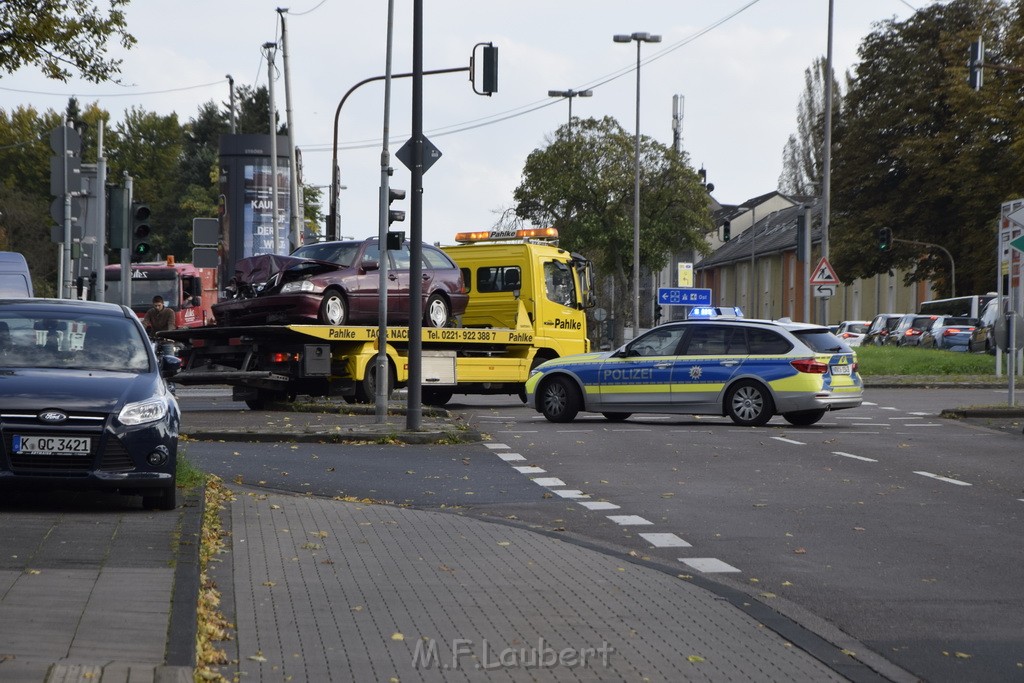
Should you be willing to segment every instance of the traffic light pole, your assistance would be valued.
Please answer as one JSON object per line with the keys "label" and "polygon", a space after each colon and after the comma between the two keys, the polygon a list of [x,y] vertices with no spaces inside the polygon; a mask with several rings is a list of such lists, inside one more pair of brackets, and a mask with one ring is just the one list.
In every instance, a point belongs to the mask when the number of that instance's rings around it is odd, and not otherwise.
{"label": "traffic light pole", "polygon": [[[343,106],[350,95],[361,86],[369,83],[387,79],[388,75],[382,75],[365,79],[352,86],[345,94],[337,106],[334,118],[334,127],[332,147],[332,179],[330,189],[330,210],[327,223],[327,241],[337,240],[339,232],[338,225],[339,178],[340,170],[338,166],[338,133],[340,113]],[[421,75],[431,75],[469,71],[471,67],[451,68],[423,71]],[[390,75],[390,79],[410,78],[414,76],[412,72]]]}
{"label": "traffic light pole", "polygon": [[951,271],[951,288],[950,297],[956,297],[955,264],[952,254],[945,248],[940,245],[936,244],[917,241],[892,237],[892,242],[900,242],[909,244],[913,244],[938,249],[944,252],[950,261]]}

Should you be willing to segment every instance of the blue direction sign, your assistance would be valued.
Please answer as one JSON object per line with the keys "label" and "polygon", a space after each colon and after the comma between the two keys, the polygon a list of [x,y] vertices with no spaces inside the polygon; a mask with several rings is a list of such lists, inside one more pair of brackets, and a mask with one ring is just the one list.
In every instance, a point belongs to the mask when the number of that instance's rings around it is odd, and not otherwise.
{"label": "blue direction sign", "polygon": [[700,288],[658,288],[658,303],[662,305],[675,305],[708,306],[712,305],[712,290]]}

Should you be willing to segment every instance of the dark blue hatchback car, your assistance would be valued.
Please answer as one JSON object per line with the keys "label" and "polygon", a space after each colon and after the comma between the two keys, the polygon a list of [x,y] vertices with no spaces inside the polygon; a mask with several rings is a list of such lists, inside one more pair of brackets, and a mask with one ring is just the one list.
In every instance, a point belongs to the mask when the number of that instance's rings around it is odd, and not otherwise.
{"label": "dark blue hatchback car", "polygon": [[176,506],[176,461],[180,411],[165,377],[173,374],[181,364],[176,357],[158,357],[139,320],[130,309],[119,305],[71,300],[23,299],[0,301],[0,488],[97,489],[142,496],[145,508],[172,509]]}

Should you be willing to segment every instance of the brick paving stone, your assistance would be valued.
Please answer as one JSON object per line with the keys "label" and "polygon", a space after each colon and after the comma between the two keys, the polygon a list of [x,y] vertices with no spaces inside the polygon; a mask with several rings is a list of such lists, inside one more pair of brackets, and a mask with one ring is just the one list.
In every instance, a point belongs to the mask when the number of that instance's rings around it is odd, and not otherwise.
{"label": "brick paving stone", "polygon": [[439,513],[239,489],[231,507],[233,586],[239,665],[223,669],[228,678],[238,673],[246,681],[336,681],[397,679],[403,681],[505,680],[512,681],[616,681],[648,678],[653,681],[842,680],[835,672],[708,591],[666,573],[525,530]]}

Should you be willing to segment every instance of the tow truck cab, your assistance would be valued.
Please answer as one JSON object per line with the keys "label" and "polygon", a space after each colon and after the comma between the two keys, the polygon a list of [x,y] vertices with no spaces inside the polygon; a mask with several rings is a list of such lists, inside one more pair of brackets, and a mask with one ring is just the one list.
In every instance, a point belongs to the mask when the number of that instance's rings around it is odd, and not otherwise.
{"label": "tow truck cab", "polygon": [[[159,295],[164,299],[166,305],[175,311],[177,328],[200,327],[214,323],[211,307],[217,301],[216,268],[199,268],[187,263],[175,263],[173,256],[164,261],[131,264],[131,308],[141,319],[149,309],[154,296]],[[122,294],[121,265],[107,266],[105,274],[106,282],[105,300],[109,302],[120,302]]]}
{"label": "tow truck cab", "polygon": [[512,231],[466,232],[455,235],[456,245],[441,248],[460,266],[469,301],[460,326],[467,328],[522,328],[524,320],[533,328],[535,357],[541,360],[589,351],[589,340],[587,336],[586,309],[595,306],[591,261],[557,246],[558,231],[553,228],[532,228]]}

